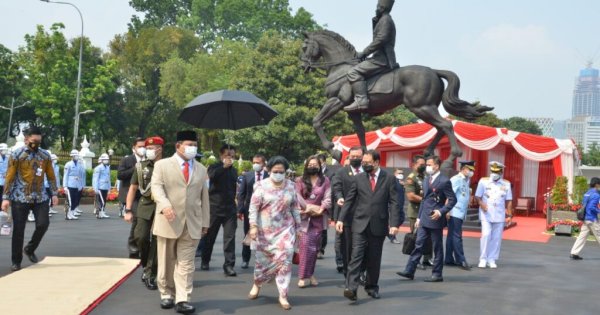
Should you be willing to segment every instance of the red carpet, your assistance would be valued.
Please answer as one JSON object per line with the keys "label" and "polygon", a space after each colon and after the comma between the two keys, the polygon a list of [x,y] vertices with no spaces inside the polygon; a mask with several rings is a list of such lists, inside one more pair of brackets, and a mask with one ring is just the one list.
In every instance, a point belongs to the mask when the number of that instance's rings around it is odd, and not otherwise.
{"label": "red carpet", "polygon": [[[512,220],[517,223],[517,225],[503,232],[503,239],[506,240],[543,243],[547,243],[550,239],[551,235],[544,234],[546,226],[546,219],[537,217],[516,217]],[[464,231],[463,234],[464,237],[480,238],[481,234],[480,232],[470,231]],[[403,226],[400,230],[405,233],[409,232],[409,227]],[[444,234],[446,234],[447,230],[444,230]]]}

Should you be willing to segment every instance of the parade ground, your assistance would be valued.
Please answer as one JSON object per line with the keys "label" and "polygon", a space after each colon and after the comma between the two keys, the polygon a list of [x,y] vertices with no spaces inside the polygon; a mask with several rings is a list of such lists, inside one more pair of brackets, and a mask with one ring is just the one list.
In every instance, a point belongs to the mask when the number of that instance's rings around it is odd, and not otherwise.
{"label": "parade ground", "polygon": [[[496,270],[474,268],[469,272],[453,267],[444,267],[444,283],[426,283],[422,280],[431,275],[429,271],[417,271],[414,281],[401,279],[395,273],[403,269],[408,257],[401,253],[401,246],[385,240],[380,281],[381,300],[372,299],[362,290],[358,291],[359,301],[353,306],[342,295],[344,284],[342,275],[335,270],[334,253],[334,230],[329,229],[329,242],[324,259],[317,262],[316,275],[320,283],[318,287],[298,289],[295,271],[290,290],[289,301],[293,307],[288,314],[498,314],[597,314],[597,294],[600,290],[600,277],[597,269],[600,262],[600,249],[596,242],[588,241],[582,254],[584,261],[569,260],[569,251],[575,239],[568,237],[553,237],[546,243],[505,240],[502,244],[501,256]],[[221,236],[217,239],[209,271],[200,271],[200,259],[196,260],[196,271],[191,302],[196,308],[196,314],[284,314],[277,301],[277,291],[274,285],[264,286],[258,300],[248,301],[247,295],[252,283],[252,267],[246,270],[240,269],[241,257],[242,223],[237,230],[236,248],[237,256],[236,265],[237,277],[225,278],[222,268],[223,258]],[[126,241],[130,226],[117,217],[116,206],[111,206],[108,213],[112,218],[99,220],[94,217],[90,206],[83,206],[84,213],[78,221],[65,221],[63,215],[53,215],[48,231],[36,253],[41,260],[45,257],[90,257],[123,258],[127,256]],[[158,292],[146,289],[140,280],[141,271],[138,267],[129,277],[89,313],[97,315],[144,314],[174,314],[173,310],[160,310]],[[10,237],[2,236],[0,240],[0,277],[10,275]],[[464,241],[466,257],[470,263],[477,265],[480,239],[468,236]],[[65,297],[50,290],[47,294],[54,297],[55,303],[64,303]],[[33,223],[27,223],[26,242],[33,231]],[[22,273],[32,264],[24,257]],[[36,296],[28,296],[32,304],[37,302]],[[26,313],[28,304],[18,306]],[[103,267],[97,267],[96,273],[103,273]],[[63,281],[76,281],[67,275]],[[12,302],[2,297],[3,304]],[[31,286],[35,286],[37,279],[32,279]],[[89,303],[100,297],[91,297]],[[17,294],[28,295],[28,291]],[[48,273],[54,272],[47,268]]]}

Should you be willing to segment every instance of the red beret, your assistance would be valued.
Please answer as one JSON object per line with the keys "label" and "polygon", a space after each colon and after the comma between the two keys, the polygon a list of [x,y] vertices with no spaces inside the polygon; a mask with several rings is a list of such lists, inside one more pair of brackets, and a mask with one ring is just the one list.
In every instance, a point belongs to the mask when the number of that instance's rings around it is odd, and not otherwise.
{"label": "red beret", "polygon": [[154,137],[150,137],[145,140],[145,146],[152,145],[164,145],[164,141],[161,137],[155,136]]}

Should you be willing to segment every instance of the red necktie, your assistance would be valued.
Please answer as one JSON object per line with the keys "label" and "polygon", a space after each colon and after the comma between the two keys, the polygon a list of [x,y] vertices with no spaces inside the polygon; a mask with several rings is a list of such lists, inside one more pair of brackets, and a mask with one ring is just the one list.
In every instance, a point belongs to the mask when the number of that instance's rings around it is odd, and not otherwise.
{"label": "red necktie", "polygon": [[189,162],[187,161],[184,162],[183,173],[186,184],[189,180]]}
{"label": "red necktie", "polygon": [[260,172],[256,172],[256,180],[257,182],[261,180],[261,173]]}
{"label": "red necktie", "polygon": [[375,189],[376,183],[375,178],[375,174],[371,174],[370,177],[371,188],[373,192]]}
{"label": "red necktie", "polygon": [[359,174],[360,172],[360,168],[355,168],[355,174]]}

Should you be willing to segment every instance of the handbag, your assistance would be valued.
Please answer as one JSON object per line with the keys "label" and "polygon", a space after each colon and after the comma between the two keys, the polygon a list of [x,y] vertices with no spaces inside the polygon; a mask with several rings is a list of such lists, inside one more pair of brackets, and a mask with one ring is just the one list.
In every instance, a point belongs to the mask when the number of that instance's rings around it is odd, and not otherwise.
{"label": "handbag", "polygon": [[583,203],[581,208],[577,210],[576,216],[579,221],[585,221],[587,202],[588,204],[589,198],[585,198],[585,202]]}
{"label": "handbag", "polygon": [[415,248],[416,238],[416,234],[412,233],[406,233],[404,237],[402,251],[403,254],[407,255],[411,255],[411,254]]}
{"label": "handbag", "polygon": [[300,261],[299,253],[298,252],[294,252],[292,260],[292,264],[297,265],[299,265]]}

